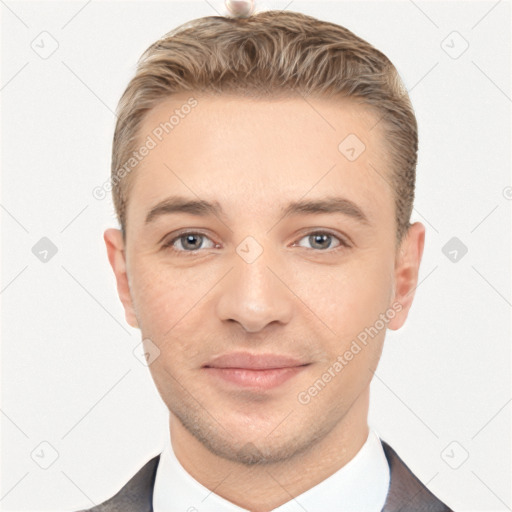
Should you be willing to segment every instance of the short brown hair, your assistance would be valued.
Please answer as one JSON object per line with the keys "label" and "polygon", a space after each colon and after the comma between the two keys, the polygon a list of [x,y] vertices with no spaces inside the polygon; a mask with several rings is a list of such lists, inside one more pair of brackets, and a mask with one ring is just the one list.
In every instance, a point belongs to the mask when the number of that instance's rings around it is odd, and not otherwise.
{"label": "short brown hair", "polygon": [[370,108],[377,114],[389,151],[390,183],[394,191],[398,242],[409,227],[414,195],[418,140],[416,119],[408,95],[394,66],[385,55],[344,27],[297,12],[269,10],[243,18],[213,16],[195,19],[176,28],[151,45],[138,60],[136,74],[129,83],[118,104],[112,154],[111,179],[114,206],[124,235],[126,231],[126,211],[131,181],[123,164],[128,161],[138,142],[139,131],[146,114],[160,102],[174,94],[188,91],[214,94],[231,93],[263,98],[285,94],[349,97]]}

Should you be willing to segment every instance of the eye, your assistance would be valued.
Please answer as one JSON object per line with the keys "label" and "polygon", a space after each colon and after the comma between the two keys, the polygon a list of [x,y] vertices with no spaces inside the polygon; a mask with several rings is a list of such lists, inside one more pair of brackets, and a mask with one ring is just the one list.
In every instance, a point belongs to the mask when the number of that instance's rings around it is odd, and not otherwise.
{"label": "eye", "polygon": [[[312,232],[300,239],[300,240],[306,240],[312,246],[311,249],[316,249],[325,252],[329,249],[333,249],[334,250],[345,247],[349,247],[349,244],[347,243],[341,238],[331,233],[323,231],[315,231],[317,232]],[[333,247],[333,240],[337,240],[338,244]],[[300,243],[298,244],[303,247]]]}
{"label": "eye", "polygon": [[[169,249],[180,256],[196,255],[202,249],[211,249],[217,246],[211,239],[204,234],[197,232],[183,232],[172,238],[161,247],[164,249]],[[299,243],[304,239],[311,245],[310,249],[319,252],[329,252],[350,247],[342,238],[329,232],[323,231],[314,231],[300,238],[298,243],[293,244],[305,247]],[[209,241],[210,243],[205,245],[204,241]]]}
{"label": "eye", "polygon": [[[205,235],[197,232],[186,232],[178,235],[167,242],[163,245],[163,248],[169,248],[177,253],[187,253],[194,254],[200,249],[211,248],[215,248],[215,243]],[[203,242],[208,239],[212,244],[208,247],[204,247]]]}

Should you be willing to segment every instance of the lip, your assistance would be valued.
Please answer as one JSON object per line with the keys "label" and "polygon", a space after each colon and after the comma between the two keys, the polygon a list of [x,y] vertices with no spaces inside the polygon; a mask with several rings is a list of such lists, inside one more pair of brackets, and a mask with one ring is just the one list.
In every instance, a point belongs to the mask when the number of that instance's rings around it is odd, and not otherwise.
{"label": "lip", "polygon": [[309,365],[291,356],[274,354],[254,354],[242,352],[221,355],[216,357],[203,367],[207,374],[239,387],[246,387],[267,390],[280,386],[303,370]]}
{"label": "lip", "polygon": [[289,368],[302,366],[307,363],[291,356],[276,354],[254,354],[246,352],[234,352],[217,356],[204,366],[212,368],[233,368],[255,370],[263,370]]}

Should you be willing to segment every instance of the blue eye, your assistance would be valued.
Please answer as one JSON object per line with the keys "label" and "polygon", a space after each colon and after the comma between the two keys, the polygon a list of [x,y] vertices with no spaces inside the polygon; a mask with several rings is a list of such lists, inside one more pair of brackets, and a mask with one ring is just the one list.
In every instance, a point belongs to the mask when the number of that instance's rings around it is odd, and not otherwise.
{"label": "blue eye", "polygon": [[[163,248],[170,248],[174,251],[178,253],[193,253],[197,252],[200,248],[204,248],[202,242],[206,239],[210,240],[204,234],[193,232],[185,232],[187,233],[182,233],[168,242],[164,244]],[[177,250],[175,246],[178,242],[182,248]],[[212,241],[212,246],[208,247],[213,249],[214,244]]]}
{"label": "blue eye", "polygon": [[308,234],[299,240],[307,239],[311,245],[313,245],[312,249],[318,249],[322,251],[328,249],[332,249],[332,240],[337,240],[338,244],[336,248],[341,246],[346,247],[348,246],[343,240],[336,236],[330,233],[326,232],[319,231]]}
{"label": "blue eye", "polygon": [[[199,253],[201,249],[212,249],[218,246],[204,234],[197,232],[182,232],[167,242],[161,247],[164,249],[169,249],[179,256],[193,256]],[[300,238],[299,242],[306,238],[311,245],[310,250],[317,252],[334,252],[337,250],[350,247],[343,239],[331,233],[324,231],[314,231]],[[209,245],[204,245],[204,241],[210,241]],[[338,243],[333,247],[335,240]],[[300,248],[304,246],[299,243]]]}

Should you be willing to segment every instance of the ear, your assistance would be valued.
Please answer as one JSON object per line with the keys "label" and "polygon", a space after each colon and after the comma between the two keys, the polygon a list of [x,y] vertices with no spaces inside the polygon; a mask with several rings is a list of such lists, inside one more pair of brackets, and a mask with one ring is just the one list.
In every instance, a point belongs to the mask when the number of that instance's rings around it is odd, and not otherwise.
{"label": "ear", "polygon": [[129,283],[126,268],[126,260],[122,232],[118,229],[111,228],[104,231],[104,239],[106,246],[110,264],[114,272],[117,284],[117,291],[124,308],[126,321],[131,326],[137,328],[138,326],[129,287]]}
{"label": "ear", "polygon": [[393,310],[398,311],[395,316],[388,324],[388,329],[397,330],[404,324],[413,301],[414,295],[418,282],[419,269],[424,247],[425,232],[425,228],[423,224],[416,222],[410,226],[401,243],[397,253],[394,275],[395,283],[393,303]]}

